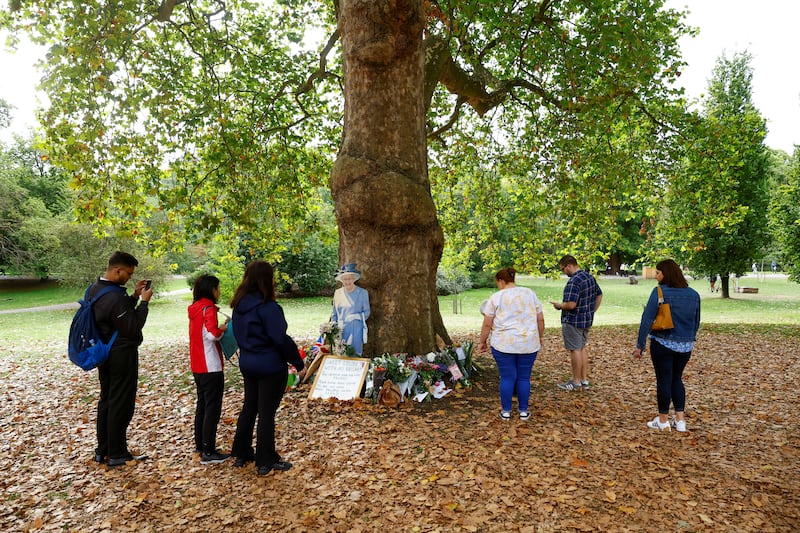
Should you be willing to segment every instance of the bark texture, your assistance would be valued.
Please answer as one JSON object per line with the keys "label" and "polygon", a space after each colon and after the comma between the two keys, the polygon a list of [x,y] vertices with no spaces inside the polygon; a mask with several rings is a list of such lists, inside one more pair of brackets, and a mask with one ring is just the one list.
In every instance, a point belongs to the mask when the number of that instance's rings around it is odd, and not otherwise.
{"label": "bark texture", "polygon": [[356,262],[362,273],[360,284],[369,291],[372,314],[368,323],[370,330],[364,356],[390,352],[424,353],[434,348],[437,334],[449,342],[440,314],[436,294],[436,274],[443,247],[443,235],[431,196],[427,170],[427,148],[425,127],[423,18],[419,0],[340,0],[338,28],[341,37],[344,65],[344,128],[342,144],[331,174],[331,191],[334,199],[340,239],[340,263]]}

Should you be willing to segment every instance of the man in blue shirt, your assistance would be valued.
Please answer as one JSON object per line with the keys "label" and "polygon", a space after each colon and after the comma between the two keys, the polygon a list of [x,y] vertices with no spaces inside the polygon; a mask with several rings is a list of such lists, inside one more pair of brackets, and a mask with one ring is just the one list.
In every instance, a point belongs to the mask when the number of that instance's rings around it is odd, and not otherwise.
{"label": "man in blue shirt", "polygon": [[602,298],[602,292],[594,277],[587,272],[579,268],[577,261],[572,255],[566,255],[559,260],[559,267],[569,278],[564,290],[563,302],[551,302],[556,310],[561,310],[562,335],[564,340],[565,347],[570,353],[572,372],[572,379],[563,384],[559,384],[560,388],[567,391],[584,390],[589,390],[588,371],[588,353],[586,346],[588,339],[588,334],[593,322],[594,314],[601,304]]}

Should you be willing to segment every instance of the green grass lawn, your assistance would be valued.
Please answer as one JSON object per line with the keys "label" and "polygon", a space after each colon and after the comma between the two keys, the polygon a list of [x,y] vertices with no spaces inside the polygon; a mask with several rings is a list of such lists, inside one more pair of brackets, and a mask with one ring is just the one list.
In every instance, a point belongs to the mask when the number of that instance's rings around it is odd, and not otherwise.
{"label": "green grass lawn", "polygon": [[[800,285],[786,281],[785,277],[760,279],[745,277],[740,280],[740,286],[757,287],[759,294],[731,293],[731,298],[723,299],[720,293],[710,293],[706,280],[695,280],[690,282],[691,287],[698,291],[702,300],[702,323],[731,324],[743,323],[756,324],[800,324]],[[603,277],[598,280],[604,295],[602,305],[595,317],[595,326],[638,324],[646,301],[656,284],[655,280],[639,280],[639,285],[630,285],[627,278],[615,277]],[[481,316],[478,310],[482,300],[488,298],[494,290],[481,288],[459,295],[459,306],[463,308],[464,315],[453,315],[453,296],[440,297],[440,308],[449,330],[457,331],[463,329],[478,330]],[[559,327],[560,313],[547,303],[552,300],[561,301],[566,278],[554,280],[518,276],[517,284],[533,289],[545,305],[545,327]]]}
{"label": "green grass lawn", "polygon": [[[702,321],[704,325],[717,324],[732,326],[740,324],[800,325],[800,286],[783,278],[764,278],[745,277],[740,280],[740,286],[758,287],[759,294],[733,293],[729,299],[722,299],[719,293],[710,293],[706,280],[697,280],[690,283],[702,296]],[[655,280],[640,280],[639,285],[630,285],[626,278],[601,278],[599,282],[604,292],[603,303],[596,316],[595,326],[638,324],[645,301],[655,284]],[[74,310],[0,314],[0,328],[2,339],[9,342],[30,341],[59,343],[65,340]],[[154,298],[145,331],[145,343],[186,339],[187,333],[186,309],[191,300],[191,294],[158,295]],[[442,315],[449,332],[456,335],[479,331],[482,318],[479,311],[480,303],[492,294],[493,289],[477,289],[455,296],[444,296],[439,299]],[[320,324],[327,321],[330,314],[330,297],[280,300],[286,314],[290,334],[300,340],[317,337]],[[12,292],[4,291],[0,294],[0,310],[16,309],[76,301],[82,296],[81,291],[53,286]],[[518,283],[533,289],[544,303],[546,328],[558,328],[560,313],[547,303],[551,300],[560,300],[566,278],[555,280],[520,276]],[[163,292],[186,288],[185,280],[178,279],[169,281]],[[454,313],[453,300],[457,300],[458,312]]]}
{"label": "green grass lawn", "polygon": [[[74,302],[83,297],[83,290],[72,287],[63,286],[54,281],[42,281],[34,280],[19,287],[10,288],[8,282],[0,283],[0,311],[53,305]],[[186,280],[182,278],[173,278],[166,281],[163,285],[154,288],[160,292],[167,292],[188,288]]]}

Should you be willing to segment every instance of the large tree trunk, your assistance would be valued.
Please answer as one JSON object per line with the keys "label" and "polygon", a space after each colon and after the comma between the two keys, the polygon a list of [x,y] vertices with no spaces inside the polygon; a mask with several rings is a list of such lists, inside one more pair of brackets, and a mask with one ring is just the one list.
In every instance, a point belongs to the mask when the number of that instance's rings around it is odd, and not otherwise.
{"label": "large tree trunk", "polygon": [[339,0],[338,27],[341,37],[344,66],[344,131],[340,152],[331,174],[331,185],[340,237],[339,263],[355,262],[362,273],[360,284],[369,291],[371,310],[369,339],[364,351],[365,355],[393,352],[423,353],[434,348],[436,333],[449,342],[441,317],[435,288],[436,274],[443,247],[443,235],[431,196],[427,170],[427,151],[423,92],[424,76],[423,18],[419,0]]}

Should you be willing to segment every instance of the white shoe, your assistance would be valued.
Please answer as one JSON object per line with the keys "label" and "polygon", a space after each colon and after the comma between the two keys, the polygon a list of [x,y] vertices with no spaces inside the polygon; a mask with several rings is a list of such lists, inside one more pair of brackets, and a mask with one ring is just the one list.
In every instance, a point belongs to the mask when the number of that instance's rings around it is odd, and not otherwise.
{"label": "white shoe", "polygon": [[671,425],[669,421],[665,422],[666,423],[661,423],[657,415],[652,421],[647,422],[647,426],[652,429],[655,429],[663,431],[671,431]]}
{"label": "white shoe", "polygon": [[681,432],[687,432],[686,424],[686,420],[674,420],[674,424],[673,424],[676,431]]}

